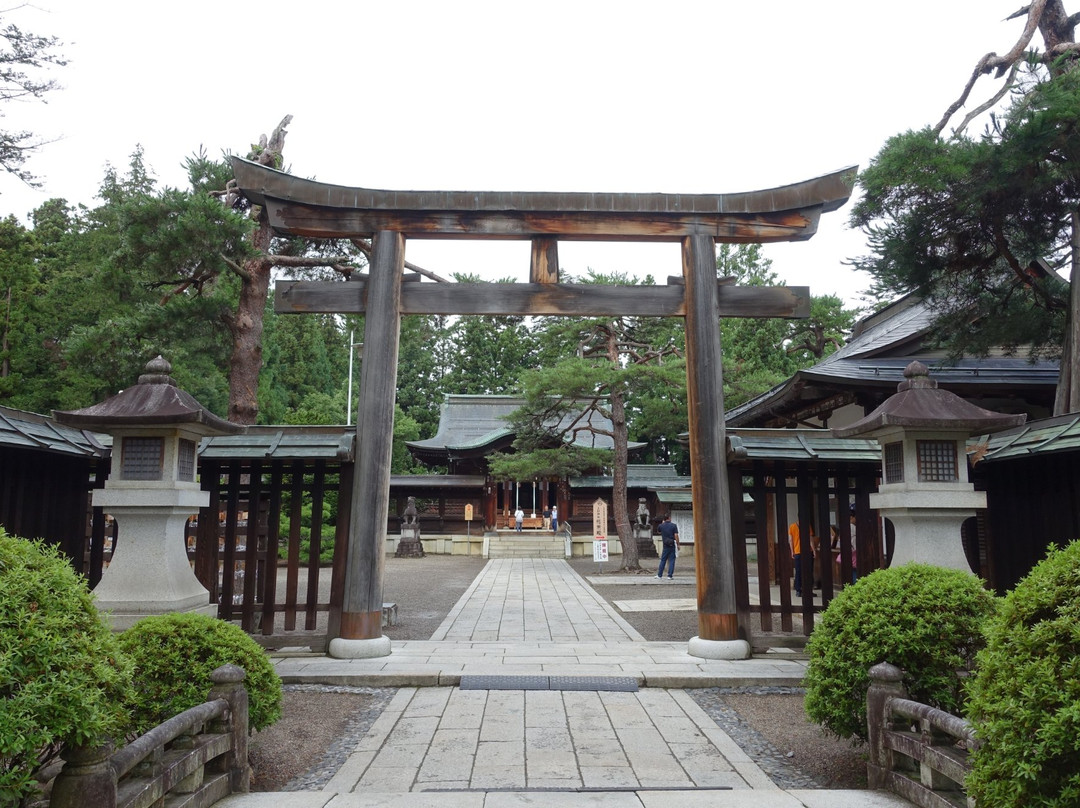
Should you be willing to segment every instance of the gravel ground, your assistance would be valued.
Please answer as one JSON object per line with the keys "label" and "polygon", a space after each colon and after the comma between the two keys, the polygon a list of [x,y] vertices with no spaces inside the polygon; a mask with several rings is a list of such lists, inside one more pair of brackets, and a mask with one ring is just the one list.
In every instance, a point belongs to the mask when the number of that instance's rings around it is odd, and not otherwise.
{"label": "gravel ground", "polygon": [[[839,740],[824,737],[819,727],[808,722],[802,709],[802,690],[789,688],[711,689],[688,690],[694,699],[773,780],[783,788],[866,788],[864,751]],[[393,695],[392,689],[291,685],[285,687],[283,720],[251,738],[250,755],[255,776],[252,789],[259,791],[318,789],[329,780]],[[385,559],[384,600],[398,604],[398,623],[386,631],[391,640],[428,639],[484,566],[483,558],[455,556],[431,556],[421,559]],[[646,639],[658,642],[697,634],[696,612],[621,612]],[[607,584],[595,588],[608,600],[694,597],[693,585],[667,584],[652,586]],[[590,559],[575,559],[570,563],[582,576],[598,574],[598,566]],[[679,559],[675,575],[694,579],[691,559]],[[643,559],[643,566],[651,566],[654,575],[656,559]],[[611,566],[605,564],[605,574],[619,575]]]}

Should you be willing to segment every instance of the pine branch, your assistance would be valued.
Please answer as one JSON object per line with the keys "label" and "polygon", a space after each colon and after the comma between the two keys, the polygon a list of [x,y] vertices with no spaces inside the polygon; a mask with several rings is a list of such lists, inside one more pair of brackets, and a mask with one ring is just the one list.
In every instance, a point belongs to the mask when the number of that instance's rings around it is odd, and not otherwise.
{"label": "pine branch", "polygon": [[[418,266],[406,260],[404,263],[405,268],[438,282],[448,283],[449,281],[433,272]],[[372,243],[368,240],[355,238],[350,240],[365,256],[371,262]]]}

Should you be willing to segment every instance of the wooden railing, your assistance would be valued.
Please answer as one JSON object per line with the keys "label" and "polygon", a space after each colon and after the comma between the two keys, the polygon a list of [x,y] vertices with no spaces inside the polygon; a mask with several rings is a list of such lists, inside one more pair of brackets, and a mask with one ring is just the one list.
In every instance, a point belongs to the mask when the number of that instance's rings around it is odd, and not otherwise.
{"label": "wooden railing", "polygon": [[172,718],[115,752],[108,746],[67,747],[64,752],[65,764],[53,785],[50,808],[144,808],[166,804],[180,806],[208,806],[230,794],[249,791],[250,771],[247,758],[248,717],[248,694],[243,685],[244,670],[234,665],[225,665],[212,672],[209,700]]}
{"label": "wooden railing", "polygon": [[902,670],[888,663],[879,663],[869,671],[871,683],[867,697],[867,711],[870,758],[868,765],[868,784],[871,789],[887,789],[924,808],[974,808],[974,803],[964,794],[963,784],[971,769],[968,756],[978,745],[971,723],[938,709],[908,699],[902,680]]}

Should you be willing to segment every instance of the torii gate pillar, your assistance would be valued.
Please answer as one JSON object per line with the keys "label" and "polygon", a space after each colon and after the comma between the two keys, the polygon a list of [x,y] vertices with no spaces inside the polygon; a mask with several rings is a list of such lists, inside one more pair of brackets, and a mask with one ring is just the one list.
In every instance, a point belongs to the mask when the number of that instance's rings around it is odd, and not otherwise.
{"label": "torii gate pillar", "polygon": [[699,635],[690,639],[687,650],[691,655],[711,659],[745,659],[751,656],[750,644],[738,636],[735,582],[726,460],[718,298],[717,293],[715,240],[712,236],[694,235],[685,238],[682,243],[683,270],[686,289],[686,337],[688,392],[688,410],[697,586]]}
{"label": "torii gate pillar", "polygon": [[390,654],[390,640],[382,632],[382,589],[389,490],[400,322],[402,276],[404,267],[405,239],[401,232],[380,231],[374,237],[364,334],[365,356],[361,372],[357,424],[356,472],[354,476],[353,503],[350,519],[350,546],[346,571],[339,636],[330,641],[328,653],[335,658],[373,658]]}

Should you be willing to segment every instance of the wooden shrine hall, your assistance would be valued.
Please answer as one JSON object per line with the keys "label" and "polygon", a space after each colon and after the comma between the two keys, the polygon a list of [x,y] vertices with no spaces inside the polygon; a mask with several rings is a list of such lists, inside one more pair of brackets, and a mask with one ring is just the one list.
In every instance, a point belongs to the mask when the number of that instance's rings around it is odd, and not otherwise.
{"label": "wooden shrine hall", "polygon": [[[352,510],[339,637],[330,640],[329,654],[346,659],[390,654],[390,641],[381,633],[383,554],[389,496],[392,426],[401,315],[408,314],[495,314],[577,316],[682,316],[686,321],[689,438],[693,490],[699,636],[690,639],[689,653],[708,658],[738,659],[751,654],[747,638],[739,636],[727,478],[719,317],[807,317],[810,291],[804,287],[742,287],[716,279],[716,242],[761,243],[810,239],[822,214],[842,207],[852,192],[857,169],[851,167],[807,181],[768,190],[723,194],[659,194],[391,191],[339,186],[303,179],[235,157],[231,160],[238,189],[280,234],[325,239],[373,239],[369,275],[350,281],[278,283],[277,312],[364,313],[365,360],[361,371],[357,429],[359,449],[353,487]],[[404,282],[406,240],[419,239],[531,240],[529,283],[479,284]],[[678,242],[682,249],[682,273],[661,286],[598,286],[559,283],[558,240]]]}

